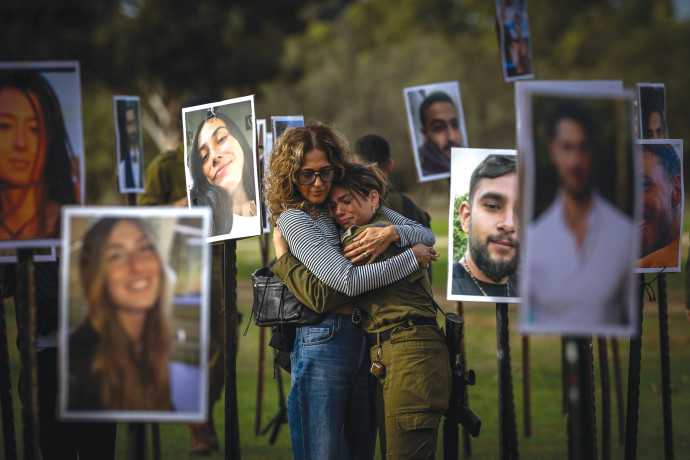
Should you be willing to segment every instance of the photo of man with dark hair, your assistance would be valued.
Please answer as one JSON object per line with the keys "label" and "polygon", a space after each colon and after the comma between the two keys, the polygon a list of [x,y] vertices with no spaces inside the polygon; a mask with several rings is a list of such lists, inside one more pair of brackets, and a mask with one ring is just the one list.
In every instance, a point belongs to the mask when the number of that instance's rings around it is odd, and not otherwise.
{"label": "photo of man with dark hair", "polygon": [[525,326],[532,331],[590,335],[594,333],[631,334],[632,325],[634,270],[638,246],[638,236],[636,224],[634,158],[632,154],[632,135],[623,117],[616,117],[617,109],[625,108],[626,97],[580,99],[536,95],[532,98],[535,172],[534,177],[525,177],[526,187],[534,186],[527,200],[534,210],[524,211],[525,245],[524,271],[526,288],[523,292]]}
{"label": "photo of man with dark hair", "polygon": [[[452,213],[458,212],[460,229],[466,236],[466,240],[454,238],[456,228],[451,227],[452,251],[449,258],[452,263],[449,298],[453,300],[467,300],[453,296],[477,296],[476,301],[504,301],[518,297],[517,274],[519,262],[519,242],[516,210],[518,185],[515,151],[471,149],[453,149],[453,162],[465,160],[463,167],[471,166],[473,156],[480,161],[471,172],[468,185],[452,186],[452,195],[461,197],[451,201],[451,208],[460,202],[458,209],[451,209]],[[465,249],[454,247],[465,243]],[[453,164],[453,170],[458,169],[458,165]]]}
{"label": "photo of man with dark hair", "polygon": [[642,254],[637,267],[643,269],[657,269],[644,271],[657,271],[662,268],[667,272],[680,271],[680,240],[682,233],[683,187],[681,159],[674,146],[678,146],[678,152],[682,152],[682,139],[671,141],[637,141],[642,153],[643,195],[643,208],[640,229],[642,241]]}
{"label": "photo of man with dark hair", "polygon": [[419,180],[424,181],[450,177],[451,148],[456,147],[467,147],[466,134],[460,98],[459,85],[455,82],[447,82],[407,88],[404,89],[408,115],[408,121],[413,152],[415,156]]}
{"label": "photo of man with dark hair", "polygon": [[668,131],[665,114],[666,110],[665,92],[665,88],[663,84],[644,84],[642,83],[638,85],[638,99],[640,123],[640,138],[645,139],[668,139]]}
{"label": "photo of man with dark hair", "polygon": [[144,192],[144,174],[142,141],[139,112],[139,98],[130,96],[114,96],[118,150],[119,154],[118,161],[118,172],[120,191],[124,193]]}

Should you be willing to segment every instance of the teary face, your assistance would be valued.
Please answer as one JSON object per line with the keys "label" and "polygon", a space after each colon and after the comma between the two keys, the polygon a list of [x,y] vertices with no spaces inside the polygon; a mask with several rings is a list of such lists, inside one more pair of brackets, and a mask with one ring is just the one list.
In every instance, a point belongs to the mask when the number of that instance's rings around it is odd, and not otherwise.
{"label": "teary face", "polygon": [[[323,204],[327,199],[331,190],[332,182],[324,182],[318,174],[311,185],[302,185],[294,178],[298,190],[304,199],[314,204]],[[314,149],[304,154],[302,166],[299,171],[318,171],[327,168],[331,168],[332,166],[328,159],[327,155],[322,149]]]}
{"label": "teary face", "polygon": [[6,88],[0,91],[0,182],[16,187],[24,187],[33,185],[40,180],[46,156],[46,147],[45,130],[43,126],[43,115],[35,96],[29,92],[30,101],[23,92],[13,88]]}
{"label": "teary face", "polygon": [[243,150],[237,139],[231,135],[224,121],[216,116],[206,121],[199,132],[198,141],[199,154],[201,159],[203,173],[210,184],[221,186],[232,195],[236,188],[241,184],[245,159]]}
{"label": "teary face", "polygon": [[427,108],[426,119],[426,125],[422,127],[421,131],[425,139],[430,142],[447,157],[450,158],[451,148],[460,146],[462,141],[462,136],[460,130],[460,125],[457,111],[454,105],[448,102],[436,102]]}
{"label": "teary face", "polygon": [[673,185],[668,179],[658,157],[652,153],[643,150],[642,162],[643,168],[643,214],[640,229],[643,247],[642,254],[646,255],[669,244],[672,238],[673,208]]}
{"label": "teary face", "polygon": [[563,118],[557,121],[554,138],[549,144],[549,154],[556,171],[561,187],[571,196],[581,201],[587,199],[590,194],[592,165],[593,160],[586,131],[580,122],[569,118]]}
{"label": "teary face", "polygon": [[663,121],[661,114],[657,111],[653,111],[649,114],[646,133],[645,139],[665,139],[666,137],[665,129]]}
{"label": "teary face", "polygon": [[379,199],[377,191],[373,190],[365,197],[340,186],[335,185],[332,189],[330,195],[330,207],[331,213],[337,224],[341,227],[346,230],[353,226],[360,226],[368,224],[371,220],[375,211],[374,210],[378,203]]}
{"label": "teary face", "polygon": [[104,247],[103,259],[106,290],[113,305],[117,310],[134,311],[148,310],[156,304],[160,295],[161,279],[161,265],[153,244],[141,230],[138,226],[131,222],[124,220],[117,223],[113,228]]}
{"label": "teary face", "polygon": [[519,242],[517,227],[516,207],[517,203],[517,176],[514,172],[494,179],[484,178],[479,181],[471,205],[465,201],[460,208],[461,221],[463,231],[468,234],[469,250],[473,261],[486,276],[497,282],[508,276],[512,275],[517,270]]}

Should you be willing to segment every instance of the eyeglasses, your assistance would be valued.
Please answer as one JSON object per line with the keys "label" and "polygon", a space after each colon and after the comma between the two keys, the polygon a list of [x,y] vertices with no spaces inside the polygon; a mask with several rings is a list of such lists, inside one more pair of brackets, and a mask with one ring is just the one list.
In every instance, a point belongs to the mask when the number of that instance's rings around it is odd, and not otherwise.
{"label": "eyeglasses", "polygon": [[305,186],[313,184],[315,181],[317,176],[320,177],[321,181],[325,183],[331,182],[335,179],[336,172],[335,168],[331,167],[321,168],[317,171],[311,169],[307,169],[301,170],[296,173],[296,178],[299,184]]}

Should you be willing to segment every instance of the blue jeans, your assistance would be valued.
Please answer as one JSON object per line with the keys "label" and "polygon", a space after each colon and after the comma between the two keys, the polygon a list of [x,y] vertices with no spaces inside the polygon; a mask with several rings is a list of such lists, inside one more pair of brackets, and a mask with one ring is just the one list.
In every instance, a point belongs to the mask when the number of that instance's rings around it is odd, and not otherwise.
{"label": "blue jeans", "polygon": [[350,459],[365,460],[373,458],[376,439],[376,426],[373,399],[370,395],[369,356],[365,335],[360,326],[352,323],[350,315],[328,314],[321,324],[298,328],[294,351],[291,356],[291,388],[287,401],[289,427],[294,459]]}

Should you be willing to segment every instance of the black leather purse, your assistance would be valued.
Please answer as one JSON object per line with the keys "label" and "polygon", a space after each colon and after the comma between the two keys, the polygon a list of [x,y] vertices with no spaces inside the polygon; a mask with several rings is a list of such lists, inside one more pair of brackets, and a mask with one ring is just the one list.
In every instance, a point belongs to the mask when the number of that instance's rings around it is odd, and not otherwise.
{"label": "black leather purse", "polygon": [[325,314],[317,313],[302,304],[279,278],[275,277],[272,271],[272,266],[276,263],[276,258],[268,265],[255,271],[252,275],[253,292],[254,296],[252,311],[255,325],[265,327],[288,325],[302,326],[320,323]]}

